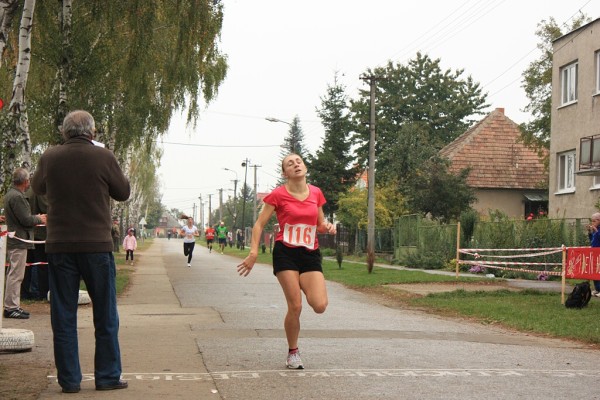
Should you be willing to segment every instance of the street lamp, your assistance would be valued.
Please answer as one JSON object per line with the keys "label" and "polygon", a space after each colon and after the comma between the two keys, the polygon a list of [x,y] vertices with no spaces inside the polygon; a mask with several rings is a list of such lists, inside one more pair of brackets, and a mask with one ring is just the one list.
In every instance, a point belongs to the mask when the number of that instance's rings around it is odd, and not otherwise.
{"label": "street lamp", "polygon": [[234,181],[234,210],[235,210],[234,214],[233,229],[236,229],[237,217],[237,185],[238,179],[237,172],[228,168],[223,167],[225,168],[222,169],[234,173],[236,177]]}
{"label": "street lamp", "polygon": [[278,122],[286,124],[290,126],[292,126],[292,123],[287,122],[273,117],[266,117],[265,119],[270,122]]}

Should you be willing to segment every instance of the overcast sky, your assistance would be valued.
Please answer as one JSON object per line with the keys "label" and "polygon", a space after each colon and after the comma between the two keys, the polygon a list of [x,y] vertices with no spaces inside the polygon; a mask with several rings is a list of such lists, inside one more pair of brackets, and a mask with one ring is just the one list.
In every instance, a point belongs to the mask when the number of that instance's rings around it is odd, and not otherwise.
{"label": "overcast sky", "polygon": [[[366,69],[384,65],[389,61],[405,63],[420,51],[435,59],[439,58],[444,69],[464,69],[464,76],[471,75],[488,94],[489,111],[502,106],[507,116],[517,123],[528,121],[531,117],[522,111],[527,102],[521,83],[521,75],[529,63],[538,57],[536,29],[539,22],[552,16],[560,24],[568,22],[581,11],[593,19],[600,17],[600,0],[422,0],[409,2],[389,0],[309,0],[297,1],[267,0],[224,0],[224,22],[220,47],[228,55],[229,71],[215,101],[206,106],[195,129],[185,126],[185,119],[179,112],[163,142],[164,153],[159,171],[163,196],[162,201],[169,209],[174,207],[191,214],[195,203],[198,208],[200,195],[207,213],[209,194],[212,194],[212,208],[217,209],[219,189],[223,189],[223,201],[233,195],[234,179],[238,178],[238,193],[243,184],[245,171],[241,164],[246,158],[256,166],[258,192],[268,192],[276,184],[282,143],[290,127],[284,123],[269,122],[264,118],[272,117],[289,122],[298,114],[305,139],[305,146],[313,154],[322,144],[323,130],[315,110],[337,71],[349,97],[358,98],[358,89],[367,89],[367,85],[358,78]],[[254,168],[248,168],[247,180],[249,185],[254,185]]]}

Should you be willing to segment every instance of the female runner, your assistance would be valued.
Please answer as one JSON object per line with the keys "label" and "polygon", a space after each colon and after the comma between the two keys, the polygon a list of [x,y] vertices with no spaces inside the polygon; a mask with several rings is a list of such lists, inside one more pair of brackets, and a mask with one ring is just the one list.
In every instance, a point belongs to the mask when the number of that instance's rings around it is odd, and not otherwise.
{"label": "female runner", "polygon": [[286,180],[285,184],[276,188],[264,198],[264,205],[252,230],[251,248],[248,256],[236,267],[240,276],[247,276],[251,271],[257,259],[260,239],[264,227],[275,211],[280,228],[276,236],[273,252],[273,271],[283,289],[288,308],[284,323],[288,346],[287,367],[291,369],[304,369],[298,350],[298,340],[300,329],[300,317],[302,306],[302,292],[304,292],[307,302],[316,313],[323,313],[328,305],[328,298],[322,269],[320,252],[318,248],[317,232],[335,234],[336,230],[334,225],[325,220],[322,208],[326,201],[320,189],[306,182],[307,169],[301,157],[296,154],[290,154],[282,161],[282,174]]}

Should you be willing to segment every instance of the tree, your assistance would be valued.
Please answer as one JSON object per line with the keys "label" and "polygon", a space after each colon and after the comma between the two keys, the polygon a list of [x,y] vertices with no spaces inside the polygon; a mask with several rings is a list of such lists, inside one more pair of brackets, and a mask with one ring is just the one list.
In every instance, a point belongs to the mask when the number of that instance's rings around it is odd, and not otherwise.
{"label": "tree", "polygon": [[17,0],[0,0],[0,66],[3,61],[4,51],[7,45],[9,33],[12,26],[12,21],[19,5]]}
{"label": "tree", "polygon": [[[384,186],[378,185],[375,189],[376,197],[378,201],[375,204],[375,212],[377,216],[378,227],[392,227],[396,219],[400,216],[407,213],[406,202],[405,198],[398,192],[396,184]],[[341,195],[339,201],[339,209],[337,215],[339,221],[344,225],[350,227],[356,227],[360,229],[366,229],[367,225],[367,190],[355,188]]]}
{"label": "tree", "polygon": [[455,175],[448,171],[449,161],[438,156],[435,156],[425,161],[410,177],[404,184],[403,193],[406,193],[408,206],[411,212],[416,212],[430,215],[434,218],[447,222],[458,219],[461,213],[469,209],[471,204],[476,200],[473,190],[465,183],[469,173],[469,169],[465,169]]}
{"label": "tree", "polygon": [[[540,40],[537,46],[541,53],[539,58],[531,62],[523,74],[522,86],[530,102],[523,110],[532,114],[533,120],[520,125],[523,141],[544,154],[543,149],[549,149],[550,141],[551,115],[552,73],[553,51],[552,42],[563,35],[563,31],[552,16],[548,21],[542,20],[538,25],[536,34]],[[570,27],[566,28],[568,33],[591,20],[585,14],[581,14],[572,21]],[[550,154],[546,152],[546,157]]]}
{"label": "tree", "polygon": [[[439,59],[434,60],[418,52],[415,58],[408,61],[407,65],[394,64],[390,61],[387,66],[368,71],[364,74],[377,76],[377,110],[376,171],[387,171],[380,177],[385,180],[404,179],[410,171],[406,167],[422,162],[465,131],[476,120],[472,119],[487,106],[479,84],[474,82],[470,76],[462,78],[464,70],[442,70]],[[358,153],[360,165],[365,165],[368,147],[369,130],[367,122],[369,121],[369,91],[361,90],[359,99],[352,103],[353,120],[357,134],[353,137],[359,145]],[[403,160],[409,157],[413,158],[410,162]]]}
{"label": "tree", "polygon": [[[223,7],[219,1],[211,0],[129,2],[117,0],[81,0],[70,6],[72,0],[64,0],[57,2],[37,2],[35,34],[32,38],[31,69],[28,82],[29,123],[33,148],[40,153],[49,145],[60,143],[59,126],[66,111],[80,108],[90,111],[95,119],[100,141],[105,142],[122,163],[126,163],[132,148],[149,149],[145,144],[156,139],[167,131],[173,113],[181,109],[188,110],[188,122],[195,123],[201,103],[213,100],[227,72],[226,58],[218,48],[223,16]],[[17,58],[16,50],[7,46],[0,69],[0,99],[12,90],[7,83],[14,71]],[[7,132],[4,128],[7,115],[0,111],[0,141],[5,144]]]}
{"label": "tree", "polygon": [[[300,124],[300,118],[296,115],[290,125],[288,136],[285,137],[280,154],[280,161],[277,167],[277,171],[281,173],[281,164],[286,156],[293,153],[299,155],[303,160],[308,161],[306,157],[308,153],[305,149],[304,140],[304,136]],[[278,184],[280,185],[285,182],[285,178],[279,178]]]}
{"label": "tree", "polygon": [[355,183],[358,172],[358,168],[352,165],[354,158],[351,152],[351,143],[349,139],[352,128],[348,107],[348,99],[345,93],[345,87],[338,83],[336,75],[333,86],[328,86],[326,96],[321,98],[321,109],[317,108],[317,112],[325,129],[325,135],[323,143],[314,156],[308,156],[310,182],[319,187],[323,192],[327,201],[323,208],[325,214],[333,222],[334,215],[338,208],[338,202],[340,195],[344,193]]}
{"label": "tree", "polygon": [[[8,118],[4,119],[5,126],[2,127],[3,135],[3,149],[0,155],[0,186],[4,192],[10,181],[6,179],[19,164],[28,169],[32,167],[31,152],[31,143],[25,94],[31,62],[31,42],[33,23],[33,18],[36,0],[24,0],[19,31],[19,51],[10,104],[8,108]],[[5,18],[9,13],[4,13]]]}

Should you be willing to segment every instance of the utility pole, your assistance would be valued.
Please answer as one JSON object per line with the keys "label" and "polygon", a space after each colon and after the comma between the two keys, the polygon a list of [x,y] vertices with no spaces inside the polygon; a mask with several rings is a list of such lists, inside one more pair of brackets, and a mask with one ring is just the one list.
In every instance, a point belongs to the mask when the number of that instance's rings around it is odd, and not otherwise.
{"label": "utility pole", "polygon": [[223,201],[222,196],[223,190],[221,187],[219,190],[219,220],[220,222],[223,221],[223,217],[222,210]]}
{"label": "utility pole", "polygon": [[204,215],[203,211],[204,207],[202,200],[202,195],[200,195],[198,199],[199,199],[200,209],[200,226],[203,233],[204,231]]}
{"label": "utility pole", "polygon": [[193,203],[193,210],[192,217],[195,221],[196,219],[196,203]]}
{"label": "utility pole", "polygon": [[233,226],[234,231],[237,227],[237,184],[238,180],[236,178],[234,181],[234,201],[233,199],[234,205],[233,225]]}
{"label": "utility pole", "polygon": [[370,127],[369,146],[368,171],[368,215],[367,238],[367,262],[368,272],[372,273],[375,257],[374,247],[375,225],[375,144],[376,135],[375,132],[375,104],[376,82],[378,78],[372,75],[368,76],[363,75],[359,78],[370,83]]}
{"label": "utility pole", "polygon": [[211,226],[211,219],[212,207],[211,202],[212,198],[212,194],[208,194],[209,200],[208,220],[208,225]]}
{"label": "utility pole", "polygon": [[244,183],[243,189],[242,192],[243,199],[242,212],[242,223],[241,230],[242,228],[243,237],[241,245],[241,249],[244,250],[245,248],[246,239],[245,214],[246,199],[247,195],[246,190],[247,176],[247,172],[249,160],[247,158],[242,162],[241,166],[245,168]]}
{"label": "utility pole", "polygon": [[260,165],[253,165],[254,171],[254,184],[253,213],[253,226],[256,221],[257,217],[257,168],[262,166]]}

